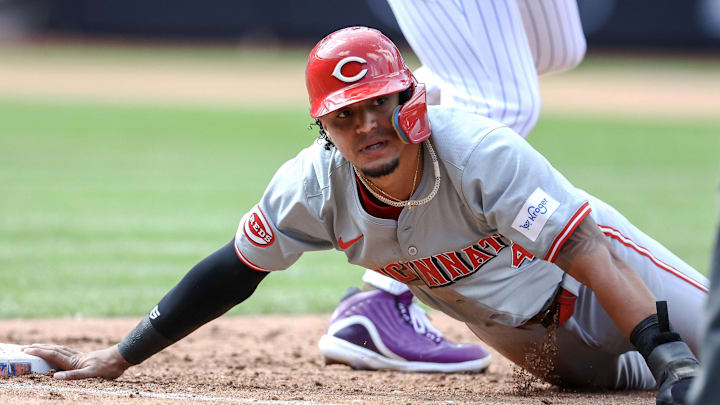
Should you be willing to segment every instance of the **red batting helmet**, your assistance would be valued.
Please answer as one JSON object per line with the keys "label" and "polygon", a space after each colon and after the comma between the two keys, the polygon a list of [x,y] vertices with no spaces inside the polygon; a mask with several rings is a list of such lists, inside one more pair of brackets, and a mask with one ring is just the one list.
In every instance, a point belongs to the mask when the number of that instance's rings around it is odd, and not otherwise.
{"label": "red batting helmet", "polygon": [[316,118],[337,110],[354,103],[402,91],[412,87],[412,94],[409,100],[395,110],[393,114],[393,126],[403,142],[419,143],[430,137],[430,124],[428,119],[424,84],[418,83],[403,59],[397,47],[378,30],[365,27],[350,27],[331,33],[319,42],[309,55],[306,71],[306,82],[311,106],[310,113],[311,117]]}

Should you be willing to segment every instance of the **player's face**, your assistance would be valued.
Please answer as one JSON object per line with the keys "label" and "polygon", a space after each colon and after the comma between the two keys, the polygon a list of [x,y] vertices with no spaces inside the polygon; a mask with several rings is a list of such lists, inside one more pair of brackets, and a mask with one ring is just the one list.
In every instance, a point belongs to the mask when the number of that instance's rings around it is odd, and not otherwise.
{"label": "player's face", "polygon": [[350,105],[321,117],[320,120],[330,139],[344,156],[368,177],[382,177],[395,171],[404,155],[409,155],[411,159],[415,158],[414,151],[412,154],[404,153],[407,145],[403,144],[398,137],[391,123],[392,113],[399,103],[399,95],[394,93]]}

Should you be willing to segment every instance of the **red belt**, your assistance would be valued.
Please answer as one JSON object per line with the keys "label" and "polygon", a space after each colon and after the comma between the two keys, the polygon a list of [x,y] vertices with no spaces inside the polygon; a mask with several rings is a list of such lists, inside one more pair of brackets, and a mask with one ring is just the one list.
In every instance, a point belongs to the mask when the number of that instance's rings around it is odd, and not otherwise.
{"label": "red belt", "polygon": [[563,288],[561,288],[558,292],[553,302],[548,307],[531,318],[524,324],[519,326],[522,327],[539,323],[546,328],[553,324],[553,323],[557,316],[557,327],[561,326],[573,315],[575,302],[577,297],[570,292]]}

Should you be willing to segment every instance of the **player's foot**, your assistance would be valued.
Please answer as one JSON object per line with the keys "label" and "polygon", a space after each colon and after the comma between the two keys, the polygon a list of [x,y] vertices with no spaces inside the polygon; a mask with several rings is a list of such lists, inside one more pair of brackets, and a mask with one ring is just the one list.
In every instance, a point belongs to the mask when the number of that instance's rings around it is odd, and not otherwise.
{"label": "player's foot", "polygon": [[333,314],[327,334],[320,339],[319,346],[327,364],[342,363],[357,369],[389,369],[403,371],[442,372],[478,372],[483,370],[490,364],[491,356],[482,346],[475,344],[457,344],[443,337],[441,333],[431,325],[424,310],[413,302],[413,295],[409,291],[397,296],[378,290],[363,292],[356,289],[347,292]]}

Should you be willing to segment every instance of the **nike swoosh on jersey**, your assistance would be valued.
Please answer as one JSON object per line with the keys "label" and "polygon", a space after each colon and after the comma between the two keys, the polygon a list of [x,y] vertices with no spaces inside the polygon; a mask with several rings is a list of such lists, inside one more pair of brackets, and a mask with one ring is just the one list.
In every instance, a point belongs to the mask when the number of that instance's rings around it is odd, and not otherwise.
{"label": "nike swoosh on jersey", "polygon": [[344,250],[348,248],[363,237],[365,235],[361,234],[359,236],[347,242],[343,242],[342,237],[338,237],[338,243],[340,247],[340,248]]}

